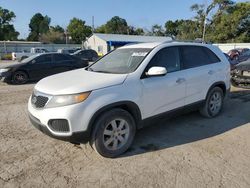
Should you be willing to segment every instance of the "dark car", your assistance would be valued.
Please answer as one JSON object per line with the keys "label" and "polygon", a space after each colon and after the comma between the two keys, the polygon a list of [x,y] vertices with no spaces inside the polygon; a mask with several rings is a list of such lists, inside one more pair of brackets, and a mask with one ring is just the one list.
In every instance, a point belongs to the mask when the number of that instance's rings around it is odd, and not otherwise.
{"label": "dark car", "polygon": [[239,62],[248,61],[246,60],[250,59],[250,50],[248,50],[250,49],[246,50],[240,53],[239,58],[238,56],[238,60]]}
{"label": "dark car", "polygon": [[250,49],[246,48],[236,48],[231,50],[227,53],[230,57],[232,61],[233,60],[239,60],[241,62],[247,60],[245,59],[240,57],[245,56],[245,54],[250,52]]}
{"label": "dark car", "polygon": [[8,66],[0,69],[0,80],[4,81],[8,83],[19,84],[23,84],[27,82],[28,81],[36,81],[48,76],[59,73],[75,69],[86,67],[88,64],[87,62],[73,56],[65,54],[53,53],[48,53],[44,54],[38,54],[30,57],[24,60],[20,63]]}
{"label": "dark car", "polygon": [[235,67],[239,62],[236,60],[232,60],[228,54],[224,53],[224,54],[228,60],[229,61],[231,70],[235,69]]}
{"label": "dark car", "polygon": [[240,53],[237,49],[233,49],[231,50],[227,53],[229,56],[231,60],[237,60],[240,54]]}
{"label": "dark car", "polygon": [[235,66],[235,69],[230,73],[232,73],[231,82],[233,86],[245,88],[250,89],[250,60],[242,62]]}
{"label": "dark car", "polygon": [[86,49],[88,50],[79,50],[72,54],[72,55],[77,57],[85,61],[92,62],[96,61],[99,57],[98,56],[97,52],[91,49]]}

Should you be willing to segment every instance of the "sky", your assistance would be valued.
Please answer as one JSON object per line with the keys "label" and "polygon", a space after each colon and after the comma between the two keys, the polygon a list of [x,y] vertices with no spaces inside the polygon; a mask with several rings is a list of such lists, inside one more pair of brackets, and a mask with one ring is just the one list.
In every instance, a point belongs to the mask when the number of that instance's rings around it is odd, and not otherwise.
{"label": "sky", "polygon": [[[70,0],[0,0],[0,7],[13,11],[17,15],[13,23],[16,29],[20,34],[19,38],[26,38],[29,33],[29,29],[28,25],[32,16],[39,12],[44,15],[48,15],[51,19],[51,25],[59,25],[66,28],[71,18],[76,17],[85,20],[87,25],[92,25],[92,16],[94,16],[95,27],[104,24],[114,16],[118,16],[126,19],[129,25],[150,29],[152,25],[157,24],[164,25],[167,20],[186,19],[194,17],[194,13],[190,11],[190,5],[197,3],[210,3],[212,0]],[[243,1],[245,0],[236,0],[236,2]]]}

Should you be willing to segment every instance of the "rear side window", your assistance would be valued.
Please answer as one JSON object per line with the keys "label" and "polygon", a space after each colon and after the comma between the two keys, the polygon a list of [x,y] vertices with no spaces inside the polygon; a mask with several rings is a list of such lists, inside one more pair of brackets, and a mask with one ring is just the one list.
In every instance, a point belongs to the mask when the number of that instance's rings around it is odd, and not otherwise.
{"label": "rear side window", "polygon": [[71,60],[69,57],[63,54],[54,54],[54,61],[56,62],[67,61]]}
{"label": "rear side window", "polygon": [[166,68],[168,72],[172,72],[180,70],[179,52],[179,51],[178,47],[168,47],[162,49],[158,52],[156,54],[149,63],[146,69],[146,73],[151,67],[157,66],[160,67],[164,67]]}
{"label": "rear side window", "polygon": [[220,59],[209,49],[205,47],[195,46],[182,46],[181,49],[181,59],[184,69],[192,68],[202,66],[220,62]]}

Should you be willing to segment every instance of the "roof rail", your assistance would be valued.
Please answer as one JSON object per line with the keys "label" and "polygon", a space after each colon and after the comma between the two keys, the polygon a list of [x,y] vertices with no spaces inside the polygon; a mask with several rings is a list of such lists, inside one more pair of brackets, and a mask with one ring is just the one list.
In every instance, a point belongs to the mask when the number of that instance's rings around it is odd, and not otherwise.
{"label": "roof rail", "polygon": [[178,40],[174,39],[171,41],[164,41],[163,43],[180,42],[184,42],[195,43],[210,44],[212,43],[201,40],[203,39],[198,38],[194,40]]}

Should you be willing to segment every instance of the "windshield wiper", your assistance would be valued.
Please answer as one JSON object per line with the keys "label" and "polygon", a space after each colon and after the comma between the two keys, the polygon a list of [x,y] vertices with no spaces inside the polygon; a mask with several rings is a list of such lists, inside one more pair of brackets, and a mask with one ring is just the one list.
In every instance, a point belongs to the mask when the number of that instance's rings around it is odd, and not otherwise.
{"label": "windshield wiper", "polygon": [[93,68],[90,67],[86,70],[90,71],[94,71]]}

